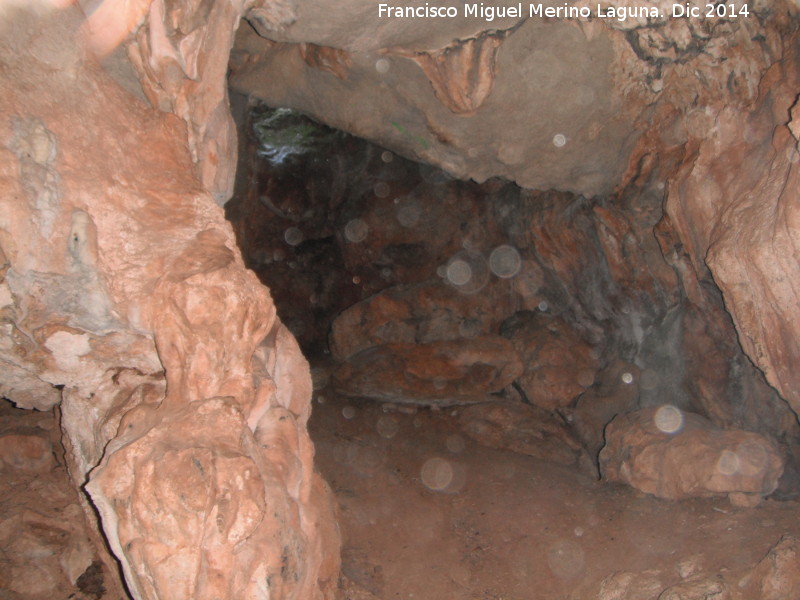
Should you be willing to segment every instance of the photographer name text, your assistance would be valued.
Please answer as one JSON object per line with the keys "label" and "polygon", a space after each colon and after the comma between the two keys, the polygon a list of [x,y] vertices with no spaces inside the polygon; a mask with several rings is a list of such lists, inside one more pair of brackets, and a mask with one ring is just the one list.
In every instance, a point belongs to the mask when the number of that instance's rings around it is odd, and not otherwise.
{"label": "photographer name text", "polygon": [[740,18],[749,16],[748,4],[713,4],[697,5],[685,3],[675,3],[665,10],[652,5],[608,6],[597,4],[594,12],[589,6],[573,6],[565,3],[561,6],[546,6],[542,4],[489,5],[482,3],[467,3],[460,7],[424,4],[420,6],[399,6],[381,2],[378,6],[378,18],[426,19],[445,18],[479,18],[491,23],[494,19],[511,18],[598,18],[619,20],[650,18],[654,19],[673,18]]}

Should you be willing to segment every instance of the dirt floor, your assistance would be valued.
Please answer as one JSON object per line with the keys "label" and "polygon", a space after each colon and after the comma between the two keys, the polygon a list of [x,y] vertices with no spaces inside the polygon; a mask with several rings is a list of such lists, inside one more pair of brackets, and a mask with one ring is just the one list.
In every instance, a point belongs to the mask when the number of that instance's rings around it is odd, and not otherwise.
{"label": "dirt floor", "polygon": [[572,470],[514,453],[482,447],[461,433],[455,424],[454,408],[438,411],[422,408],[413,413],[383,408],[379,403],[344,401],[324,391],[316,394],[310,429],[317,448],[317,465],[338,499],[343,540],[343,598],[349,600],[412,598],[418,600],[569,600],[631,597],[615,595],[608,584],[601,594],[601,582],[613,573],[630,572],[646,587],[661,590],[701,574],[724,574],[726,581],[734,581],[764,557],[785,533],[800,534],[800,503],[768,500],[756,509],[733,508],[725,498],[674,502],[643,495],[627,487],[602,483]]}
{"label": "dirt floor", "polygon": [[[735,585],[785,533],[800,535],[800,503],[768,500],[756,509],[733,508],[725,498],[673,502],[642,495],[626,487],[601,483],[576,471],[519,454],[482,447],[458,430],[455,408],[437,411],[344,400],[324,391],[316,393],[310,428],[316,446],[317,465],[337,496],[343,540],[341,600],[649,600],[669,586],[703,575],[721,574]],[[49,442],[58,447],[52,414],[0,407],[0,431],[42,440],[41,459],[33,452],[25,470],[7,471],[0,482],[0,598],[54,598],[48,590],[63,590],[63,599],[115,598],[87,576],[98,563],[85,532],[75,494],[62,468],[53,463]],[[613,573],[624,573],[610,583],[634,581],[623,594],[621,586],[601,583]],[[715,595],[679,595],[669,600],[727,598]],[[75,587],[65,579],[65,571],[79,577]],[[17,437],[5,440],[19,445]]]}

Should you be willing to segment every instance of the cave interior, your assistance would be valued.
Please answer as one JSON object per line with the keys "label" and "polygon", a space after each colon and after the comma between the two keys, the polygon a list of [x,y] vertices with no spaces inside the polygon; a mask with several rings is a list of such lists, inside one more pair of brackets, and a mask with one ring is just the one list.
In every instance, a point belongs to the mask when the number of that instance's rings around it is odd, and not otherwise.
{"label": "cave interior", "polygon": [[623,0],[605,2],[626,18],[473,16],[453,19],[382,17],[373,2],[254,1],[42,2],[26,7],[0,3],[1,63],[0,320],[0,469],[0,598],[346,600],[422,599],[791,600],[800,596],[800,318],[800,11],[795,1],[713,3],[711,13],[676,17],[658,0],[653,13],[625,14]]}

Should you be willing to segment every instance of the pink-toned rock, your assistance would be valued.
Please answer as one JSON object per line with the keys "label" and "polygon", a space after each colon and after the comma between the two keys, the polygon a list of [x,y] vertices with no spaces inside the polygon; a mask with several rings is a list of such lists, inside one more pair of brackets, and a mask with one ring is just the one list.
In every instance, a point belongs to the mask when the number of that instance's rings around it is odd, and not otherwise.
{"label": "pink-toned rock", "polygon": [[[142,89],[154,107],[179,115],[186,123],[189,148],[197,177],[220,205],[229,199],[233,191],[237,147],[235,126],[229,112],[226,79],[228,62],[227,58],[245,3],[241,1],[207,4],[193,0],[172,3],[149,2],[149,9],[131,23],[131,30],[135,32],[135,41],[128,43],[128,55],[137,72]],[[93,33],[102,36],[105,32],[100,24]],[[143,8],[148,6],[147,2],[135,3]]]}
{"label": "pink-toned rock", "polygon": [[503,325],[503,335],[510,339],[524,366],[524,371],[519,379],[519,383],[530,403],[546,409],[553,409],[569,406],[582,393],[593,384],[599,363],[592,349],[569,324],[560,318],[541,313],[526,312],[517,314]]}
{"label": "pink-toned rock", "polygon": [[656,600],[665,585],[661,582],[665,579],[662,573],[657,570],[650,570],[642,572],[614,572],[602,581],[597,596],[598,600]]}
{"label": "pink-toned rock", "polygon": [[672,570],[653,569],[640,572],[617,572],[605,578],[601,584],[597,596],[599,600],[785,600],[797,598],[800,593],[800,554],[798,550],[798,540],[793,535],[785,535],[772,547],[761,561],[743,572],[726,568],[716,573],[703,568],[698,572],[694,569],[682,570],[692,564],[692,559],[685,561],[685,567],[680,567],[680,575],[683,580],[676,583],[676,573]]}
{"label": "pink-toned rock", "polygon": [[388,401],[438,405],[484,402],[488,394],[499,391],[510,385],[522,372],[522,366],[511,344],[501,337],[479,337],[468,340],[434,342],[425,344],[392,343],[373,347],[354,355],[334,372],[332,379],[334,391],[350,396],[374,398]]}
{"label": "pink-toned rock", "polygon": [[690,300],[702,308],[704,304],[697,281],[709,280],[709,270],[725,298],[725,307],[733,319],[742,348],[797,413],[800,408],[800,376],[795,366],[800,358],[797,341],[800,332],[794,301],[788,299],[796,297],[798,239],[792,232],[798,219],[797,189],[800,172],[796,140],[787,124],[787,115],[796,101],[799,58],[795,35],[783,40],[772,40],[780,58],[757,80],[759,99],[747,111],[717,101],[704,115],[693,114],[683,163],[671,179],[664,209],[679,239],[667,257],[673,257]]}
{"label": "pink-toned rock", "polygon": [[159,423],[139,438],[112,450],[93,474],[87,488],[103,516],[110,543],[126,570],[126,580],[137,597],[213,598],[235,596],[253,598],[268,592],[278,597],[315,597],[320,556],[308,554],[307,545],[320,531],[304,530],[303,513],[323,498],[310,498],[311,473],[304,473],[304,463],[298,458],[304,453],[290,413],[284,411],[269,422],[284,424],[271,434],[250,432],[244,417],[232,399],[212,399],[191,404],[174,412],[165,411]]}
{"label": "pink-toned rock", "polygon": [[[91,534],[94,549],[111,578],[106,589],[122,597],[122,584],[112,579],[120,564],[128,586],[141,600],[225,597],[330,599],[335,595],[339,545],[330,493],[313,471],[313,449],[306,430],[311,389],[307,364],[278,318],[268,292],[244,265],[225,216],[195,175],[213,192],[225,187],[225,165],[216,171],[215,148],[224,148],[226,111],[224,73],[232,20],[239,19],[236,6],[171,5],[165,18],[165,3],[155,2],[140,41],[164,43],[151,57],[170,58],[151,63],[164,106],[193,121],[190,133],[181,119],[148,106],[116,85],[87,54],[76,37],[85,21],[75,5],[51,14],[16,11],[0,44],[0,58],[8,68],[0,76],[0,149],[0,299],[3,331],[0,358],[14,375],[2,392],[21,405],[43,408],[60,400],[67,462],[75,487],[88,483],[101,522],[85,496],[81,499],[88,521],[104,531]],[[196,112],[180,104],[190,98],[204,108]],[[199,50],[207,41],[215,49],[211,58]],[[176,66],[199,81],[184,79]],[[49,386],[36,405],[28,403]],[[177,28],[167,33],[164,18]]]}
{"label": "pink-toned rock", "polygon": [[[458,19],[444,24],[376,21],[374,4],[359,0],[360,10],[321,11],[306,0],[214,3],[192,0],[181,2],[100,3],[88,18],[68,2],[15,3],[0,42],[0,302],[0,394],[27,408],[47,409],[61,401],[67,460],[76,486],[88,484],[103,516],[102,526],[132,587],[144,598],[216,595],[264,597],[250,576],[270,587],[269,597],[329,598],[335,594],[337,542],[329,493],[313,472],[312,448],[306,432],[310,387],[307,366],[279,321],[269,295],[247,271],[219,207],[231,192],[235,151],[227,98],[228,53],[241,14],[247,17],[234,79],[246,89],[329,118],[464,177],[510,176],[523,185],[608,193],[654,179],[649,204],[632,193],[593,200],[553,193],[519,195],[533,224],[518,235],[564,317],[593,340],[607,335],[629,361],[647,359],[668,307],[689,301],[702,316],[687,323],[716,323],[724,313],[705,291],[719,285],[745,351],[796,410],[800,410],[797,300],[797,191],[800,187],[796,136],[798,74],[796,5],[779,0],[761,18],[727,21],[637,20],[634,30],[620,24],[503,19],[498,26]],[[780,469],[774,451],[745,433],[687,428],[638,450],[659,494],[729,493],[733,502],[750,503],[769,491]],[[423,199],[413,235],[405,231],[415,211],[387,196],[361,219],[373,230],[386,214],[395,219],[384,237],[345,248],[348,266],[379,260],[407,278],[420,271],[431,277],[445,256],[481,254],[496,231],[479,230],[481,198],[462,189]],[[461,397],[498,388],[520,374],[515,357],[465,342],[432,340],[446,356],[424,346],[362,362],[364,388],[429,394],[440,387]],[[754,394],[735,377],[704,376],[689,368],[698,383],[698,405],[717,422],[733,421],[768,394]],[[102,53],[123,42],[151,107],[117,86],[74,40],[80,29]],[[721,339],[698,328],[683,347],[694,362]],[[673,240],[660,246],[669,268],[657,260],[652,232],[663,205]],[[798,424],[769,409],[773,427],[791,441]],[[543,85],[568,63],[580,86]],[[427,321],[436,336],[451,334],[457,316]],[[715,368],[744,364],[730,361],[732,344],[708,361]],[[405,362],[413,385],[381,376]],[[715,392],[727,387],[750,398],[725,404]],[[93,541],[110,574],[114,566],[97,531]],[[340,50],[326,52],[275,42],[309,43]],[[71,580],[89,558],[82,556],[69,566]],[[652,450],[670,468],[654,473]],[[298,581],[266,577],[285,569]],[[534,87],[519,86],[519,64]],[[414,262],[429,236],[433,250]],[[406,57],[420,55],[428,76]],[[560,390],[557,406],[573,393]]]}
{"label": "pink-toned rock", "polygon": [[606,445],[600,453],[600,466],[604,480],[626,483],[639,490],[662,498],[673,499],[725,495],[736,505],[751,506],[776,489],[779,478],[783,470],[783,460],[772,443],[758,434],[737,430],[721,430],[704,418],[669,405],[658,408],[645,409],[615,418],[606,429]]}
{"label": "pink-toned rock", "polygon": [[721,600],[732,600],[733,597],[727,583],[720,574],[715,576],[700,576],[671,586],[665,590],[658,596],[658,600],[704,600],[708,599]]}
{"label": "pink-toned rock", "polygon": [[740,583],[742,590],[743,598],[757,598],[761,600],[785,600],[800,597],[800,542],[795,536],[785,535],[767,554]]}

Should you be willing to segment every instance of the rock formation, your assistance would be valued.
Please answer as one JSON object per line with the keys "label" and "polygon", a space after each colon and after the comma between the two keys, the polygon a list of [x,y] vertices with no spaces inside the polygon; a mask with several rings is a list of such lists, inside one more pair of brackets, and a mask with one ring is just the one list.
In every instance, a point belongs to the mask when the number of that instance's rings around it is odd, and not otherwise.
{"label": "rock formation", "polygon": [[[83,501],[89,522],[98,526],[90,502],[98,512],[104,536],[134,598],[276,597],[332,598],[338,577],[338,540],[329,491],[313,470],[313,449],[306,433],[311,387],[308,365],[277,317],[268,292],[243,265],[230,228],[213,199],[217,179],[202,177],[214,152],[191,155],[204,145],[201,134],[173,115],[153,109],[120,88],[102,70],[80,41],[82,15],[75,7],[60,10],[16,10],[3,37],[2,146],[2,287],[4,326],[2,365],[11,375],[3,380],[3,394],[21,407],[45,409],[60,401],[67,464],[75,486],[89,491]],[[206,19],[196,6],[180,14],[188,23]],[[205,82],[224,98],[224,80]],[[213,118],[200,112],[197,122],[203,132]],[[209,24],[230,37],[231,25]],[[107,574],[117,570],[106,553]],[[164,5],[151,5],[152,19]],[[96,534],[97,552],[106,552]],[[197,171],[193,159],[206,165]]]}
{"label": "rock formation", "polygon": [[766,600],[775,600],[794,597],[800,588],[797,572],[798,563],[797,540],[794,536],[785,536],[773,546],[762,560],[743,572],[729,572],[710,576],[702,574],[681,574],[682,581],[675,581],[675,574],[651,570],[637,573],[619,572],[612,574],[602,582],[597,596],[598,600],[689,600],[705,598],[718,598],[722,600],[746,600],[750,598],[760,598]]}
{"label": "rock formation", "polygon": [[[332,598],[337,583],[338,541],[330,495],[313,468],[313,449],[306,432],[312,381],[294,336],[322,351],[330,324],[336,386],[343,392],[427,401],[504,394],[530,404],[559,423],[543,429],[563,437],[562,462],[586,463],[584,450],[596,459],[607,423],[625,423],[625,414],[669,404],[702,415],[727,435],[761,436],[770,467],[755,487],[669,487],[669,497],[712,492],[766,494],[776,486],[780,459],[791,476],[800,446],[800,326],[797,319],[800,53],[797,2],[758,0],[734,15],[670,18],[668,1],[655,2],[662,16],[616,18],[469,17],[436,21],[380,17],[372,0],[185,2],[43,2],[0,5],[0,155],[0,366],[0,394],[22,409],[60,410],[66,464],[85,511],[91,546],[64,570],[72,585],[86,572],[113,574],[120,564],[127,588],[135,598]],[[268,166],[254,156],[240,163],[237,201],[227,208],[248,263],[272,282],[278,304],[290,305],[285,327],[268,292],[247,268],[221,208],[234,191],[237,146],[226,81],[235,89],[370,139],[390,150],[330,136],[346,152]],[[45,454],[39,434],[15,441],[25,452],[2,452],[3,463],[35,469]],[[489,428],[514,423],[513,409],[488,415],[472,411]],[[299,165],[327,176],[320,183],[286,173]],[[401,360],[418,380],[398,382],[390,368]],[[443,168],[418,167],[398,154]],[[506,446],[516,439],[491,430]],[[336,275],[318,267],[343,264]],[[244,185],[258,175],[261,189]]]}
{"label": "rock formation", "polygon": [[[661,18],[529,20],[497,19],[490,30],[467,18],[439,26],[437,34],[412,33],[409,21],[373,18],[370,35],[343,15],[328,28],[317,27],[314,14],[281,30],[242,27],[232,57],[234,87],[275,104],[295,107],[321,120],[378,141],[394,151],[443,166],[450,174],[487,183],[471,187],[439,177],[414,175],[397,157],[387,166],[368,151],[363,160],[334,158],[352,176],[349,190],[333,184],[334,198],[319,200],[330,216],[298,226],[309,246],[288,251],[288,264],[309,260],[310,240],[326,240],[345,263],[342,277],[320,276],[328,292],[327,301],[315,293],[315,340],[331,326],[330,350],[339,363],[366,349],[383,354],[391,343],[427,344],[500,333],[512,340],[526,370],[515,385],[523,400],[560,413],[595,458],[603,443],[603,428],[617,414],[671,403],[709,418],[720,427],[756,431],[772,438],[795,470],[798,423],[783,401],[792,402],[790,366],[796,362],[792,344],[763,341],[768,330],[792,331],[787,301],[766,302],[773,292],[790,299],[789,288],[771,285],[758,302],[750,289],[770,273],[789,273],[794,267],[782,260],[791,248],[791,227],[764,222],[752,242],[740,243],[748,207],[776,201],[787,194],[797,156],[791,118],[796,92],[795,11],[748,4],[748,16],[672,18],[663,2]],[[343,86],[296,61],[288,48],[300,39],[346,52],[348,69],[335,71]],[[356,396],[366,389],[356,372],[369,375],[371,392],[398,387],[386,370],[350,365],[335,378],[338,391],[347,392],[347,372]],[[605,127],[583,126],[588,141],[564,129],[543,138],[540,125],[602,117],[607,105],[626,125],[606,116]],[[544,64],[554,73],[558,64],[568,64],[579,85],[542,80],[542,100],[529,87]],[[488,268],[492,252],[507,245],[517,254],[518,268],[507,279]],[[287,249],[249,232],[250,254],[275,256]],[[590,55],[595,67],[608,64],[609,84],[580,70]],[[554,188],[582,193],[524,191],[488,177],[510,177],[523,187]],[[325,214],[295,186],[283,198],[307,198],[307,214]],[[575,104],[588,85],[595,101],[587,111]],[[258,167],[266,180],[281,181],[278,167]],[[490,129],[497,153],[489,159],[483,137]],[[514,158],[510,146],[523,130],[528,138]],[[265,220],[269,228],[289,225],[274,213]],[[491,55],[478,49],[475,42],[495,39]],[[575,175],[553,184],[553,175],[575,167]],[[558,33],[570,43],[562,49],[547,36]],[[417,61],[423,73],[409,69],[401,58]],[[311,168],[312,159],[297,159],[297,169]],[[753,224],[786,211],[766,211]],[[464,212],[441,212],[442,203]],[[474,276],[465,288],[460,272]],[[622,173],[607,165],[623,160]],[[742,255],[750,246],[760,259]],[[569,149],[551,160],[554,149]],[[784,371],[771,363],[780,356]],[[561,116],[544,112],[558,106]],[[767,172],[751,165],[773,165]]]}
{"label": "rock formation", "polygon": [[626,482],[639,490],[669,499],[726,494],[734,505],[750,506],[758,504],[762,497],[774,491],[783,469],[783,463],[778,452],[768,440],[754,433],[735,430],[721,430],[697,415],[683,412],[673,406],[666,405],[656,409],[647,409],[616,417],[605,429],[606,443],[599,456],[602,474],[606,480]]}

